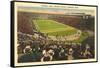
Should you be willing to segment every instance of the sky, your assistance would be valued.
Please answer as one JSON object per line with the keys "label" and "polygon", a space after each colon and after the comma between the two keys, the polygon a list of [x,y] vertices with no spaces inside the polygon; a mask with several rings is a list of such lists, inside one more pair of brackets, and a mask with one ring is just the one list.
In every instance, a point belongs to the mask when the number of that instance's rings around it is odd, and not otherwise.
{"label": "sky", "polygon": [[96,8],[95,7],[87,6],[83,6],[69,5],[64,5],[52,4],[48,4],[34,3],[17,3],[18,11],[28,12],[32,12],[43,13],[56,14],[84,14],[82,13],[88,14],[94,16],[95,16],[95,12]]}

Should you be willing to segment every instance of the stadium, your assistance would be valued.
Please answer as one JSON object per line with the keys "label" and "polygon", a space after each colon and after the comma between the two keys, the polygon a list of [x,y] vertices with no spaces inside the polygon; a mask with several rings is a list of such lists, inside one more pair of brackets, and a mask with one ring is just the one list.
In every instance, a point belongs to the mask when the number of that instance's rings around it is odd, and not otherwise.
{"label": "stadium", "polygon": [[[17,31],[18,35],[18,62],[36,62],[51,61],[66,60],[83,59],[94,58],[94,52],[95,54],[94,45],[94,17],[92,15],[84,13],[80,13],[60,14],[48,13],[32,12],[28,12],[18,11],[18,24],[17,22],[18,27]],[[87,49],[89,49],[89,54],[84,56],[85,52],[83,52]],[[46,52],[50,52],[50,53],[47,57]],[[73,58],[70,58],[69,55],[73,56]],[[72,53],[69,52],[72,51]],[[56,57],[57,56],[59,57]]]}

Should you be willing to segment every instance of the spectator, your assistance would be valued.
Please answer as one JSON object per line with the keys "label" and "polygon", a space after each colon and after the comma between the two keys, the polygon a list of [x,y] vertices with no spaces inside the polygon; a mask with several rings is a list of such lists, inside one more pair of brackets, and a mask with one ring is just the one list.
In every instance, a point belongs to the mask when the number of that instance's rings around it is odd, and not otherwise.
{"label": "spectator", "polygon": [[73,51],[74,52],[72,48],[70,48],[68,52],[68,60],[73,60],[74,59],[73,55]]}

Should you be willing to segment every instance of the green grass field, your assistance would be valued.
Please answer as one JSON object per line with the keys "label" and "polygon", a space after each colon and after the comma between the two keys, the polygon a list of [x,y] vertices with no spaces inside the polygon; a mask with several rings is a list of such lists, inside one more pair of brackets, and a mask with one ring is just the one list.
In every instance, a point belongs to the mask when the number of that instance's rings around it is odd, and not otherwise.
{"label": "green grass field", "polygon": [[54,36],[57,35],[59,36],[72,35],[76,33],[78,29],[75,28],[61,23],[57,22],[53,20],[47,20],[40,19],[36,20],[33,20],[33,22],[35,25],[36,29],[42,33],[43,33]]}

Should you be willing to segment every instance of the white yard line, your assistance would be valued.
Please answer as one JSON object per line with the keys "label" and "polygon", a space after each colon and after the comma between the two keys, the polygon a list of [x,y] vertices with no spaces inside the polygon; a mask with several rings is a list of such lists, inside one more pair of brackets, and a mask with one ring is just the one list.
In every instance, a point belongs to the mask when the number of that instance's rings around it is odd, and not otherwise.
{"label": "white yard line", "polygon": [[33,20],[33,22],[35,25],[37,30],[39,31],[40,29],[35,20]]}

